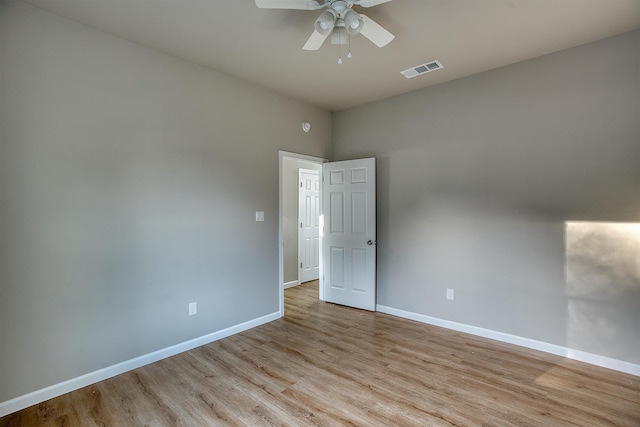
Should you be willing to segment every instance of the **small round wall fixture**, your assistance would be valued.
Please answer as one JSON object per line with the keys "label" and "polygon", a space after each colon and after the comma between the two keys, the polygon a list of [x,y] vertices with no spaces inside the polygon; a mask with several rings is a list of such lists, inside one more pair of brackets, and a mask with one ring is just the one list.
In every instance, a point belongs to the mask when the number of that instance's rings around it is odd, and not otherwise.
{"label": "small round wall fixture", "polygon": [[308,133],[311,129],[311,123],[307,121],[303,121],[302,123],[302,127],[303,131]]}

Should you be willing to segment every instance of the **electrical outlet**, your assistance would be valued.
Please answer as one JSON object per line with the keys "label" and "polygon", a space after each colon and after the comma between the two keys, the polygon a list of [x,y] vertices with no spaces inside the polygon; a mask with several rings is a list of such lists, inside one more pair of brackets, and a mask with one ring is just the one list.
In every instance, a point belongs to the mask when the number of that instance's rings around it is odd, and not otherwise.
{"label": "electrical outlet", "polygon": [[447,288],[446,293],[446,298],[449,300],[454,300],[454,290],[449,288]]}
{"label": "electrical outlet", "polygon": [[197,302],[191,302],[193,303],[189,303],[189,316],[191,316],[197,314]]}

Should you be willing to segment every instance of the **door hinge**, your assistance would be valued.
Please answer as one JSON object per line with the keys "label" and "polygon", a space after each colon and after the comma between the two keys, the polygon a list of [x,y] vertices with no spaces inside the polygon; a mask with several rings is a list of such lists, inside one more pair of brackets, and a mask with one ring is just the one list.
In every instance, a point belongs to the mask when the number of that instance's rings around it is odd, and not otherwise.
{"label": "door hinge", "polygon": [[303,224],[302,221],[300,224],[300,228],[303,228]]}
{"label": "door hinge", "polygon": [[303,182],[300,182],[300,186],[302,189],[303,185]]}
{"label": "door hinge", "polygon": [[300,263],[300,268],[302,268],[302,263]]}

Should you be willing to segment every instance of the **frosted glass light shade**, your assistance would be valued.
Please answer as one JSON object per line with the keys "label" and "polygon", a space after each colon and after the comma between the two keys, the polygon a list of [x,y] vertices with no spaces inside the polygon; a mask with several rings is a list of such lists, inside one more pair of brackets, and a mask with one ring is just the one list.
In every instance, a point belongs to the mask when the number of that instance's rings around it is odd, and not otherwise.
{"label": "frosted glass light shade", "polygon": [[317,32],[323,35],[329,34],[333,28],[335,24],[336,16],[334,11],[330,9],[322,13],[319,18],[315,22],[315,28]]}

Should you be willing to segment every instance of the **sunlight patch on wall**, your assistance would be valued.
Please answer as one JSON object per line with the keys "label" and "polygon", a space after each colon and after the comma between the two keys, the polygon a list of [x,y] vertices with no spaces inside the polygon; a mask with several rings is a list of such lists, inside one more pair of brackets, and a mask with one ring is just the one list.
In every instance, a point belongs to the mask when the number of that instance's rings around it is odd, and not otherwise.
{"label": "sunlight patch on wall", "polygon": [[[638,358],[637,349],[638,344],[628,343],[626,350],[619,348],[625,337],[637,335],[640,324],[640,223],[580,222],[565,222],[566,292],[568,299],[567,345],[572,349],[589,348],[592,352],[597,349],[598,354],[607,355],[617,346],[615,354],[620,355],[620,350],[629,353],[629,359]],[[632,354],[635,347],[637,354]]]}
{"label": "sunlight patch on wall", "polygon": [[571,222],[567,222],[565,227],[566,270],[567,290],[569,295],[575,296],[596,294],[601,295],[621,292],[640,286],[640,223]]}

